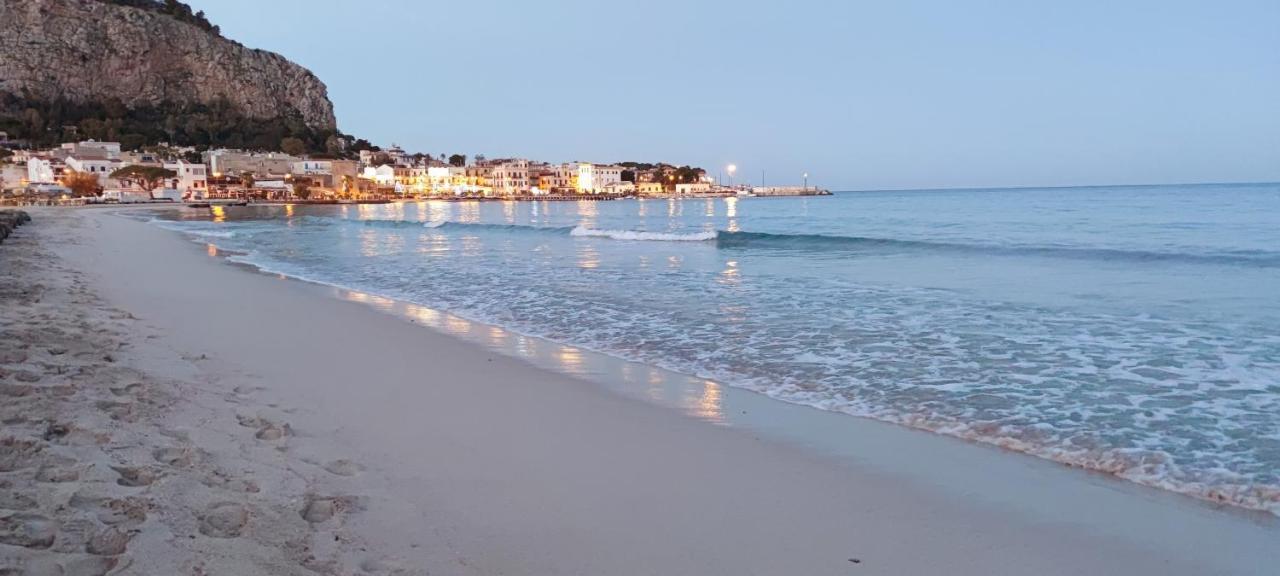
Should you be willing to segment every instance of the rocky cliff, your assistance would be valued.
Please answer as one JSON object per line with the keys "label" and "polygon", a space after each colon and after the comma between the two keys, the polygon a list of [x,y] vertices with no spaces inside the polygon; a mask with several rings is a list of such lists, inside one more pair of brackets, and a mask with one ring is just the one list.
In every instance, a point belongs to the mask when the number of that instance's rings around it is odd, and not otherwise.
{"label": "rocky cliff", "polygon": [[0,94],[18,95],[28,100],[60,101],[92,105],[115,100],[130,108],[172,109],[195,105],[232,107],[238,115],[252,119],[296,118],[316,132],[336,130],[334,113],[324,84],[310,71],[274,53],[247,48],[204,29],[161,12],[96,0],[0,0]]}

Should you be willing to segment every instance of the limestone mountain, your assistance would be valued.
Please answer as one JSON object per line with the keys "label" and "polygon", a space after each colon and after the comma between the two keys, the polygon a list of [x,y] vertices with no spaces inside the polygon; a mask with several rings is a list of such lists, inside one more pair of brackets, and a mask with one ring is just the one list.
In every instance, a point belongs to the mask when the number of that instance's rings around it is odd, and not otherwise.
{"label": "limestone mountain", "polygon": [[285,137],[301,138],[313,150],[323,150],[336,132],[335,118],[325,85],[311,72],[275,53],[252,49],[226,38],[200,13],[175,0],[0,0],[0,130],[41,143],[66,137],[67,130],[79,136],[118,140],[127,145],[164,139],[175,144],[273,148]]}

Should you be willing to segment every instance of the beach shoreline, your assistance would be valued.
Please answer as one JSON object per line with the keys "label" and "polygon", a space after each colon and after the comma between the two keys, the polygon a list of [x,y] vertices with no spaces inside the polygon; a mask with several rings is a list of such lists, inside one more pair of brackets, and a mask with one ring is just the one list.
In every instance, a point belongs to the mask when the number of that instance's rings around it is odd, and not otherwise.
{"label": "beach shoreline", "polygon": [[[381,315],[349,294],[228,267],[214,253],[176,234],[101,211],[34,211],[39,234],[101,297],[140,319],[171,354],[193,359],[209,380],[263,389],[247,402],[268,411],[287,406],[291,435],[325,455],[356,454],[360,473],[342,480],[363,511],[350,514],[342,526],[384,552],[372,564],[440,574],[535,573],[737,574],[812,573],[1038,573],[1268,573],[1280,558],[1267,544],[1280,536],[1275,519],[1215,509],[1206,504],[954,439],[782,403],[743,390],[715,388],[717,418],[675,409],[696,383],[680,383],[678,375],[660,374],[676,402],[645,398],[646,391],[598,385],[626,362],[568,377],[535,358],[510,357],[455,337],[496,327],[458,324],[456,335],[421,328],[423,317],[388,304]],[[339,573],[370,560],[335,552],[333,569]],[[160,360],[139,358],[145,370]]]}

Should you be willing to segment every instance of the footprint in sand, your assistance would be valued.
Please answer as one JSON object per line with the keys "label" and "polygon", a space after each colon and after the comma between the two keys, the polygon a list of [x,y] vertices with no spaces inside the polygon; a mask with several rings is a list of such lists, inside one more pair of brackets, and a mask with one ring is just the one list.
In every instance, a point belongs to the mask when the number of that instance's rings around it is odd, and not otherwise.
{"label": "footprint in sand", "polygon": [[153,457],[156,461],[172,467],[183,468],[189,467],[192,463],[193,459],[192,449],[188,448],[166,447],[157,449],[152,453]]}
{"label": "footprint in sand", "polygon": [[24,362],[29,358],[26,352],[21,350],[7,349],[5,350],[0,350],[0,364],[19,364]]}
{"label": "footprint in sand", "polygon": [[257,416],[242,414],[237,414],[236,416],[238,424],[243,427],[254,428],[258,428],[264,425],[267,421]]}
{"label": "footprint in sand", "polygon": [[30,513],[16,513],[0,518],[0,543],[36,549],[46,549],[52,546],[58,532],[58,526],[57,522],[42,515]]}
{"label": "footprint in sand", "polygon": [[110,388],[111,393],[116,396],[134,396],[143,388],[142,384],[138,383],[134,383],[121,387],[114,387]]}
{"label": "footprint in sand", "polygon": [[91,555],[64,561],[61,565],[61,571],[49,573],[65,576],[103,576],[115,569],[120,564],[120,558],[116,556],[103,556]]}
{"label": "footprint in sand", "polygon": [[18,511],[34,509],[38,504],[34,496],[25,493],[8,490],[0,492],[0,509],[13,510]]}
{"label": "footprint in sand", "polygon": [[136,467],[110,466],[120,476],[117,480],[118,485],[129,487],[138,487],[147,486],[151,484],[160,477],[159,473],[151,468],[143,467]]}
{"label": "footprint in sand", "polygon": [[324,469],[332,474],[340,476],[354,476],[363,471],[363,467],[357,463],[344,459],[340,459],[331,461],[323,466]]}
{"label": "footprint in sand", "polygon": [[118,528],[112,527],[97,532],[89,541],[86,546],[86,551],[91,554],[106,556],[115,556],[124,553],[131,537],[129,533]]}
{"label": "footprint in sand", "polygon": [[249,520],[249,511],[245,506],[232,502],[223,502],[210,505],[200,517],[199,532],[207,536],[219,538],[231,538],[240,536],[247,525]]}
{"label": "footprint in sand", "polygon": [[76,510],[92,514],[104,525],[125,528],[135,527],[145,522],[149,505],[147,501],[136,497],[128,497],[120,499],[107,497],[95,497],[78,492],[70,498],[69,505]]}
{"label": "footprint in sand", "polygon": [[41,375],[31,371],[23,370],[17,370],[12,373],[13,378],[19,382],[32,383],[38,382],[42,379]]}
{"label": "footprint in sand", "polygon": [[260,487],[253,481],[248,479],[234,478],[220,470],[213,470],[211,473],[201,479],[202,484],[209,487],[223,489],[235,492],[250,493],[259,493]]}
{"label": "footprint in sand", "polygon": [[[30,395],[34,389],[32,386],[25,384],[13,384],[5,383],[0,385],[0,395],[11,397],[25,397]],[[4,374],[0,369],[0,377]]]}
{"label": "footprint in sand", "polygon": [[55,444],[77,446],[83,446],[102,445],[110,442],[111,436],[105,432],[96,432],[78,427],[72,424],[59,423],[50,421],[47,425],[43,436],[44,440]]}
{"label": "footprint in sand", "polygon": [[255,434],[255,437],[260,440],[271,441],[279,439],[293,434],[291,426],[287,423],[280,425],[269,421],[265,421],[264,425],[259,428]]}
{"label": "footprint in sand", "polygon": [[136,418],[134,407],[133,403],[106,401],[100,401],[96,403],[96,407],[107,414],[113,420],[128,422],[133,422]]}
{"label": "footprint in sand", "polygon": [[26,576],[103,576],[117,567],[120,563],[120,557],[71,554],[47,554],[33,557],[23,563],[20,572],[7,572],[0,568],[0,575],[19,574]]}
{"label": "footprint in sand", "polygon": [[300,514],[307,522],[314,524],[326,522],[339,513],[357,512],[363,509],[363,504],[360,498],[352,496],[322,496],[310,494],[305,497],[305,502]]}
{"label": "footprint in sand", "polygon": [[80,475],[80,471],[75,467],[76,462],[68,459],[59,459],[57,461],[41,465],[35,476],[35,480],[39,482],[52,483],[60,483],[73,482],[79,479]]}
{"label": "footprint in sand", "polygon": [[43,446],[31,441],[10,437],[0,439],[0,472],[10,472],[31,467],[35,464],[34,456],[42,450]]}

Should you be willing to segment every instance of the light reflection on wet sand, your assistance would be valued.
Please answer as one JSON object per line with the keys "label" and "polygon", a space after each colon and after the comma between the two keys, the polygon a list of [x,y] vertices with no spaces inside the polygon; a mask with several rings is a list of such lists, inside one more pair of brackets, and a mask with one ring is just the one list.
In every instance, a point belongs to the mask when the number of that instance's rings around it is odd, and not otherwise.
{"label": "light reflection on wet sand", "polygon": [[692,417],[715,424],[733,425],[726,415],[722,385],[713,381],[685,376],[643,364],[626,361],[572,346],[557,344],[511,331],[501,327],[476,322],[442,311],[354,290],[325,286],[339,299],[367,305],[379,311],[396,315],[448,335],[466,340],[512,357],[524,359],[539,367],[590,380],[618,393],[675,408]]}

